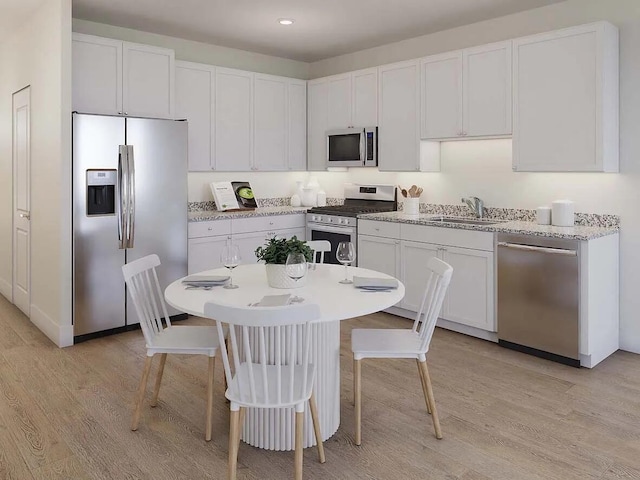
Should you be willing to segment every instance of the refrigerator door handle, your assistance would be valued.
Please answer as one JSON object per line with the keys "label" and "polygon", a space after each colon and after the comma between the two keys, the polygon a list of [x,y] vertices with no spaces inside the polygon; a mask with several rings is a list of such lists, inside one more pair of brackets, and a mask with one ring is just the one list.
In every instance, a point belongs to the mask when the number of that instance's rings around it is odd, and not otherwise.
{"label": "refrigerator door handle", "polygon": [[128,181],[128,211],[127,220],[128,224],[127,233],[128,231],[126,248],[134,248],[135,218],[135,169],[134,150],[133,145],[127,145]]}
{"label": "refrigerator door handle", "polygon": [[120,145],[119,147],[117,177],[117,201],[118,235],[119,249],[126,249],[126,236],[125,217],[127,209],[127,203],[126,201],[127,193],[125,188],[127,164],[127,151],[125,145]]}

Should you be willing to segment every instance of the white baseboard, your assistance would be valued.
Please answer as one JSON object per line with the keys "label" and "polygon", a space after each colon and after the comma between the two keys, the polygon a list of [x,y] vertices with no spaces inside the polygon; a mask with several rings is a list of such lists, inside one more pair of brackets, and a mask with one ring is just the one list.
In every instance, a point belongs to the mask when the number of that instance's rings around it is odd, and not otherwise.
{"label": "white baseboard", "polygon": [[32,303],[30,307],[31,319],[30,317],[31,322],[45,334],[49,339],[59,347],[65,347],[73,344],[73,326],[60,326],[44,312]]}
{"label": "white baseboard", "polygon": [[1,278],[0,279],[0,294],[4,296],[8,300],[12,303],[12,284]]}

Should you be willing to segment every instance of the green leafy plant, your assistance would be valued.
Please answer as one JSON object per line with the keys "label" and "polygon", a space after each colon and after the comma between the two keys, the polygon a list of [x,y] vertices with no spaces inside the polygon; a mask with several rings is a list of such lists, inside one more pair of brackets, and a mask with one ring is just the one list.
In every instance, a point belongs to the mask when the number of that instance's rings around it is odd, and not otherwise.
{"label": "green leafy plant", "polygon": [[312,250],[305,242],[300,240],[295,236],[289,239],[281,239],[274,237],[268,239],[264,246],[260,246],[255,250],[255,254],[258,260],[262,260],[268,264],[285,264],[287,257],[290,253],[302,253],[308,262],[312,262]]}

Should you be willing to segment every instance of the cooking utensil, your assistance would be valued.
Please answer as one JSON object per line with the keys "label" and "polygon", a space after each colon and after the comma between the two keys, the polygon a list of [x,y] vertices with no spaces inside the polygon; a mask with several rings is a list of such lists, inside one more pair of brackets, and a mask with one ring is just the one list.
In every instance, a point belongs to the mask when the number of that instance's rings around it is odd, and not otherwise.
{"label": "cooking utensil", "polygon": [[420,186],[417,190],[415,197],[416,195],[416,197],[420,197],[423,192],[423,188],[421,187]]}
{"label": "cooking utensil", "polygon": [[407,198],[408,194],[406,189],[402,188],[400,188],[402,194],[404,198]]}
{"label": "cooking utensil", "polygon": [[412,197],[412,198],[416,196],[415,193],[416,192],[418,187],[416,185],[412,185],[408,192],[410,197]]}

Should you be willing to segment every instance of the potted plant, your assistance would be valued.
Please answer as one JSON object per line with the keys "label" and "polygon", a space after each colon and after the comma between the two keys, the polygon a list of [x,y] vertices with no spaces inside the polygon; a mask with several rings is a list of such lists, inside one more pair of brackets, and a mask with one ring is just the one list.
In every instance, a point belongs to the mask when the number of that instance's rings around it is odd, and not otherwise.
{"label": "potted plant", "polygon": [[267,279],[270,286],[274,288],[278,288],[289,289],[303,286],[306,280],[306,276],[296,282],[287,275],[285,265],[287,258],[290,253],[302,253],[308,262],[312,262],[312,250],[305,242],[300,240],[294,236],[288,239],[273,237],[269,239],[264,246],[260,246],[255,250],[255,254],[258,259],[266,263],[266,267]]}

